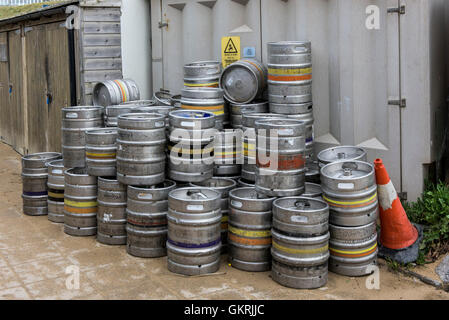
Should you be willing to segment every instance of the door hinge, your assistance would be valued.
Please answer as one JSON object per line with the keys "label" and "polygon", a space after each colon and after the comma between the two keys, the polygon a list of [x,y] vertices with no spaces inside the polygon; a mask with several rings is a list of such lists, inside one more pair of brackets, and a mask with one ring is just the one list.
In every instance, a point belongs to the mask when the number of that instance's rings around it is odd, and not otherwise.
{"label": "door hinge", "polygon": [[389,13],[392,13],[405,14],[405,5],[401,5],[400,7],[392,7],[387,9],[388,14]]}
{"label": "door hinge", "polygon": [[406,106],[406,99],[404,98],[400,100],[396,99],[394,99],[388,100],[388,105],[397,106],[402,107],[400,108],[405,108]]}
{"label": "door hinge", "polygon": [[158,24],[158,26],[160,29],[166,27],[168,27],[168,22],[164,22],[160,21]]}

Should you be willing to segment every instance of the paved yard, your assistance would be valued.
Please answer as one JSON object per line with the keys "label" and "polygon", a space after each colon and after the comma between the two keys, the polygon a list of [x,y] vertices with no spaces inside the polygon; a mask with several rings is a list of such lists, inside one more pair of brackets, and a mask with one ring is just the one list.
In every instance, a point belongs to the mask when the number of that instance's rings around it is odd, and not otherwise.
{"label": "paved yard", "polygon": [[[316,290],[296,290],[285,288],[272,281],[269,272],[259,273],[247,273],[229,267],[224,256],[221,269],[218,274],[202,277],[184,277],[170,273],[166,267],[166,258],[152,259],[140,259],[128,255],[123,246],[111,247],[97,243],[94,237],[86,238],[75,238],[64,234],[62,225],[54,224],[48,221],[46,217],[29,217],[22,214],[20,164],[20,156],[7,145],[0,143],[0,245],[0,299],[449,299],[449,293],[437,290],[416,280],[389,271],[384,261],[380,260],[380,290],[368,290],[365,284],[366,278],[349,278],[330,273],[327,287]],[[73,274],[65,272],[79,268],[79,289],[73,288]],[[425,274],[432,274],[430,267],[424,267]]]}

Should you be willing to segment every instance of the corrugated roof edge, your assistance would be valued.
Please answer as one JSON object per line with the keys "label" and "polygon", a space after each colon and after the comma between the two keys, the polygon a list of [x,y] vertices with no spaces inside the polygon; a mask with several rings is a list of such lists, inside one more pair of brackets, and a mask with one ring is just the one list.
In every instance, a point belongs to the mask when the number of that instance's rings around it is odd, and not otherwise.
{"label": "corrugated roof edge", "polygon": [[61,11],[61,9],[70,5],[79,3],[79,0],[71,0],[52,5],[45,7],[20,15],[3,19],[0,20],[0,26],[19,22],[24,21],[30,19],[34,19],[43,16],[47,16]]}

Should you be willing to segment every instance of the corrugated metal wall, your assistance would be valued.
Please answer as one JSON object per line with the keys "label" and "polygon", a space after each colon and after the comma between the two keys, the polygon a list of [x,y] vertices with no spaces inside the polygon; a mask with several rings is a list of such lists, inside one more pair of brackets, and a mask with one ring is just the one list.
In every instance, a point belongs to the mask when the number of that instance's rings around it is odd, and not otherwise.
{"label": "corrugated metal wall", "polygon": [[[368,149],[370,160],[381,156],[387,164],[392,179],[398,190],[407,192],[411,200],[420,194],[426,173],[423,166],[435,160],[434,151],[442,129],[433,130],[444,112],[444,91],[429,86],[437,77],[429,73],[430,68],[439,65],[444,72],[446,62],[434,53],[438,50],[445,50],[444,37],[431,32],[445,27],[444,7],[448,5],[445,1],[409,0],[402,1],[406,6],[406,14],[388,13],[386,9],[398,6],[398,0],[222,0],[210,1],[188,0],[152,0],[153,89],[166,88],[176,93],[181,90],[184,63],[206,59],[221,59],[221,37],[232,35],[241,37],[242,47],[255,47],[257,58],[267,62],[266,42],[284,40],[312,40],[313,60],[313,90],[315,125],[315,135],[317,151],[332,145],[345,144],[362,146]],[[367,6],[375,5],[379,13],[379,29],[366,28]],[[387,104],[389,100],[398,99],[401,87],[408,106],[400,112],[400,107]],[[399,56],[399,22],[400,20],[402,54]],[[159,22],[168,23],[167,27],[159,28]],[[400,131],[402,124],[402,162]],[[398,72],[402,65],[401,80]]]}

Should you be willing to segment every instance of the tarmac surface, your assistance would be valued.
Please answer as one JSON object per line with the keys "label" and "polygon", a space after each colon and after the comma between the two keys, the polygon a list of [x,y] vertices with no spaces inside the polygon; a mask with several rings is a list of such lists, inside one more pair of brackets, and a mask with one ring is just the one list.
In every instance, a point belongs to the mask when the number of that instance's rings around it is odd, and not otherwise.
{"label": "tarmac surface", "polygon": [[[221,268],[217,274],[200,277],[185,277],[168,272],[166,258],[150,259],[135,258],[127,254],[124,246],[106,246],[96,242],[95,237],[79,238],[65,235],[62,225],[49,222],[47,217],[29,217],[22,214],[21,185],[21,157],[10,146],[0,143],[0,237],[0,299],[123,299],[127,300],[148,299],[207,299],[232,300],[259,299],[292,300],[297,299],[307,300],[374,299],[449,299],[449,293],[434,288],[415,279],[390,271],[385,261],[379,259],[379,290],[366,287],[367,278],[346,277],[330,273],[326,287],[315,290],[295,290],[280,286],[271,279],[270,272],[256,273],[243,272],[229,266],[227,262],[227,256],[223,254]],[[436,276],[431,266],[421,267],[427,275]],[[79,269],[79,289],[76,285],[76,273]]]}

